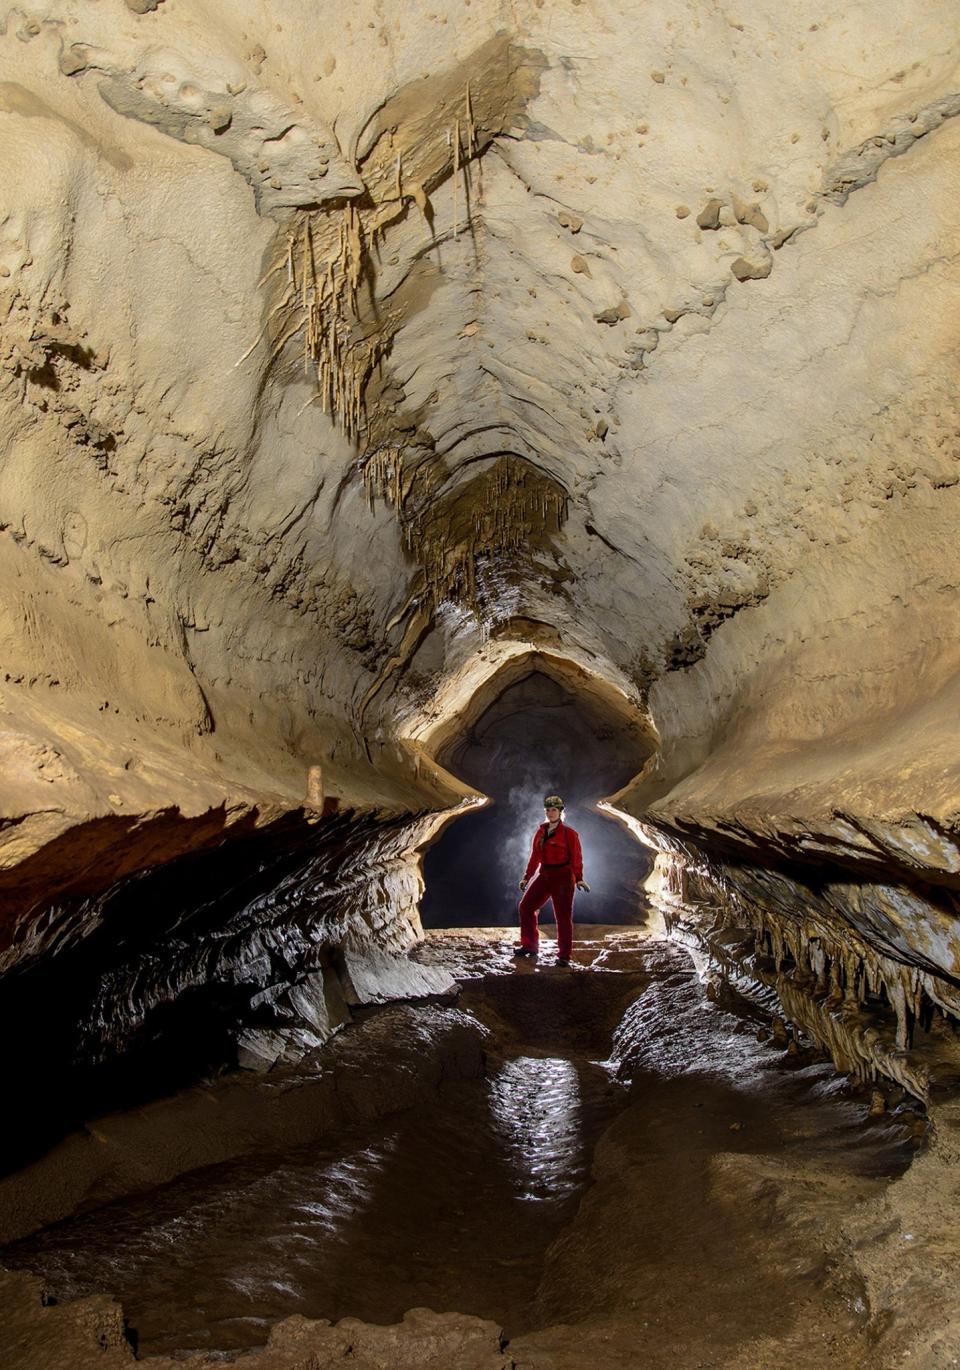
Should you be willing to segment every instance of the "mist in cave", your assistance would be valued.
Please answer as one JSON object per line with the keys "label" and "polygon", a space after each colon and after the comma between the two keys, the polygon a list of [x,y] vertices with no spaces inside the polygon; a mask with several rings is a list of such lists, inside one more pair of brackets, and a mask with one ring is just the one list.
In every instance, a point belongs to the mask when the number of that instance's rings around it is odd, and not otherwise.
{"label": "mist in cave", "polygon": [[[490,798],[489,806],[468,812],[447,826],[424,856],[425,891],[420,910],[424,927],[508,926],[516,922],[519,878],[524,874],[534,832],[543,819],[543,797],[558,792],[565,801],[564,821],[580,834],[584,852],[584,876],[591,890],[575,897],[575,923],[642,924],[647,915],[641,887],[652,869],[651,854],[614,820],[596,811],[595,803],[624,786],[641,767],[647,750],[624,736],[620,721],[540,669],[507,686],[466,733],[449,747],[442,758],[447,767]],[[548,906],[541,921],[552,919]]]}

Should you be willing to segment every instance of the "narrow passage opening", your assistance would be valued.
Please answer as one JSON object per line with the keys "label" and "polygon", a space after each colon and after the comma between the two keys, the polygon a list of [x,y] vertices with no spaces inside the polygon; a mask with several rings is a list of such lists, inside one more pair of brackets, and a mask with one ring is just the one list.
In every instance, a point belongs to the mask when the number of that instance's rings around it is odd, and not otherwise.
{"label": "narrow passage opening", "polygon": [[547,793],[559,793],[567,804],[563,820],[579,832],[584,852],[584,875],[592,890],[576,896],[575,921],[588,924],[643,924],[647,913],[641,887],[652,869],[651,855],[616,822],[595,809],[596,801],[624,786],[640,769],[650,750],[646,740],[631,732],[599,699],[585,697],[543,670],[535,668],[503,689],[467,730],[441,750],[438,758],[443,766],[489,796],[491,803],[447,826],[427,852],[424,861],[425,892],[420,914],[425,928],[509,926],[516,922],[517,884],[524,871],[535,829],[543,819],[543,799]]}

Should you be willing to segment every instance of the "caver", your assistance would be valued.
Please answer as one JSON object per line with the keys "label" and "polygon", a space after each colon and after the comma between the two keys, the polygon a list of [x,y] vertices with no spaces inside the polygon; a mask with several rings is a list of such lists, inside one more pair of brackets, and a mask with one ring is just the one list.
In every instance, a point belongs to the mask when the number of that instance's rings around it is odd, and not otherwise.
{"label": "caver", "polygon": [[590,891],[583,877],[583,856],[578,833],[563,822],[563,799],[557,794],[548,794],[544,800],[545,820],[536,831],[525,873],[519,884],[522,895],[519,905],[520,941],[514,949],[517,957],[537,956],[539,940],[538,914],[548,901],[552,901],[557,930],[558,950],[557,965],[569,966],[572,949],[573,905],[575,889]]}

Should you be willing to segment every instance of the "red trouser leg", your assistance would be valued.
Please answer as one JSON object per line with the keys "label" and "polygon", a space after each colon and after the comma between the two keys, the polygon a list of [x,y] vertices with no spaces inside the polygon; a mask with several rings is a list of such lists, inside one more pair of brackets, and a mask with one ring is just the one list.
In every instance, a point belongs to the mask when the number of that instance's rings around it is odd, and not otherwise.
{"label": "red trouser leg", "polygon": [[557,930],[558,954],[568,959],[572,951],[572,919],[574,888],[575,883],[570,869],[566,867],[555,871],[541,868],[519,901],[520,929],[520,939],[523,946],[536,950],[539,942],[538,915],[545,902],[552,901]]}
{"label": "red trouser leg", "polygon": [[567,870],[551,873],[551,893],[555,920],[557,928],[558,955],[563,958],[570,959],[572,951],[573,929],[573,904],[575,884],[571,871]]}
{"label": "red trouser leg", "polygon": [[531,881],[519,902],[520,934],[521,944],[533,950],[537,950],[539,938],[538,917],[540,909],[551,896],[549,883],[542,869]]}

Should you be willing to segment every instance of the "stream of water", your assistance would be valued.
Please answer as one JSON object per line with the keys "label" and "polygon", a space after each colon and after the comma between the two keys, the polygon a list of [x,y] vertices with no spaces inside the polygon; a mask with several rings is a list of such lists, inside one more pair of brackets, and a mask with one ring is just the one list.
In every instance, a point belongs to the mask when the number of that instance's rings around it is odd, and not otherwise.
{"label": "stream of water", "polygon": [[[597,948],[589,966],[565,973],[546,965],[505,970],[504,961],[466,982],[460,1004],[490,1028],[486,1079],[442,1085],[433,1103],[298,1150],[215,1165],[44,1231],[5,1249],[3,1263],[40,1273],[58,1300],[109,1290],[122,1301],[143,1353],[238,1350],[265,1342],[272,1322],[295,1313],[334,1320],[348,1315],[378,1323],[395,1322],[411,1307],[464,1311],[493,1319],[515,1336],[565,1317],[586,1317],[617,1295],[603,1288],[602,1271],[578,1295],[564,1284],[564,1242],[590,1188],[595,1145],[603,1133],[630,1126],[649,1170],[633,1176],[629,1202],[648,1207],[652,1247],[672,1224],[696,1260],[697,1242],[710,1243],[711,1210],[702,1155],[730,1147],[758,1156],[794,1152],[860,1182],[894,1175],[910,1160],[902,1133],[890,1125],[865,1126],[863,1103],[848,1098],[827,1065],[778,1063],[758,1041],[749,1012],[729,1013],[708,1004],[686,959],[661,945],[658,950]],[[615,1245],[619,1235],[609,1230],[594,1239]]]}

